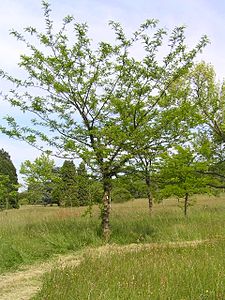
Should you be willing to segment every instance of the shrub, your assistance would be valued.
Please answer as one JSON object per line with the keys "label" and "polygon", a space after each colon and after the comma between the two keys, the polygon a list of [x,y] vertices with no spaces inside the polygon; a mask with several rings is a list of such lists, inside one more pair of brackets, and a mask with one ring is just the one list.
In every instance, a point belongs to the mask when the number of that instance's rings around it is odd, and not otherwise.
{"label": "shrub", "polygon": [[121,203],[131,200],[132,196],[130,192],[127,189],[123,188],[115,188],[114,190],[113,188],[112,195],[112,201],[115,203]]}

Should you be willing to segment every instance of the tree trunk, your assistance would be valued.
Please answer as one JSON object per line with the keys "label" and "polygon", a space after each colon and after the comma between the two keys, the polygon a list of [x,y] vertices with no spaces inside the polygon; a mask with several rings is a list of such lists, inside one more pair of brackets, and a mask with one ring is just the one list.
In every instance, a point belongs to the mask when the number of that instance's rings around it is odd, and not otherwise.
{"label": "tree trunk", "polygon": [[9,200],[7,196],[6,198],[6,210],[10,209],[9,208]]}
{"label": "tree trunk", "polygon": [[103,199],[102,218],[102,229],[103,237],[105,241],[108,241],[110,237],[110,221],[109,216],[110,218],[111,202],[111,179],[110,177],[106,177],[104,178],[103,179],[103,186],[104,190]]}
{"label": "tree trunk", "polygon": [[184,215],[187,216],[188,203],[188,199],[189,197],[188,193],[185,194],[184,207]]}
{"label": "tree trunk", "polygon": [[147,191],[148,204],[149,208],[149,212],[151,215],[153,206],[153,201],[151,191],[151,183],[150,176],[147,172],[145,178],[145,179]]}

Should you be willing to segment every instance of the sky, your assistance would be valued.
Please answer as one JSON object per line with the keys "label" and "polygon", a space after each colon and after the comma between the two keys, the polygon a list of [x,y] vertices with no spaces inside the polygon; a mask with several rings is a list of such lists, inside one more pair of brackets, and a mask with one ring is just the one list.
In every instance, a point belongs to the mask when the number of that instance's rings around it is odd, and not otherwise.
{"label": "sky", "polygon": [[[56,27],[60,25],[62,19],[67,15],[73,15],[76,21],[88,23],[91,37],[97,41],[106,40],[111,33],[108,24],[109,20],[119,21],[128,32],[134,31],[144,20],[154,18],[160,20],[159,26],[171,30],[176,26],[183,25],[187,26],[186,31],[187,43],[190,47],[195,45],[202,35],[206,34],[210,38],[210,43],[199,57],[198,60],[204,60],[210,63],[214,66],[218,79],[222,81],[225,77],[225,1],[221,0],[208,1],[198,0],[100,0],[51,0],[52,16]],[[25,48],[8,33],[11,28],[20,31],[27,26],[34,26],[40,29],[44,29],[44,24],[41,6],[41,0],[0,0],[0,68],[14,75],[19,73],[17,62],[18,63],[20,54],[24,53]],[[23,142],[13,140],[0,133],[0,147],[7,151],[10,155],[19,176],[19,170],[21,163],[28,159],[32,161],[42,153]],[[10,114],[21,120],[25,117],[17,110],[10,108],[0,97],[0,123],[1,125],[3,115]],[[4,80],[0,79],[0,91],[7,91],[8,85]],[[63,162],[56,161],[59,165]]]}

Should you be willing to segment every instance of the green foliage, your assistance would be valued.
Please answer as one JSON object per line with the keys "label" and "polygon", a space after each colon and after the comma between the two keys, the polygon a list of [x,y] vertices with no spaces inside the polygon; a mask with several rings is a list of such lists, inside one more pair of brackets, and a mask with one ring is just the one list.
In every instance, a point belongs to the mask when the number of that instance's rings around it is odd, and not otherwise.
{"label": "green foliage", "polygon": [[72,161],[65,160],[62,166],[59,170],[60,181],[56,184],[52,192],[53,199],[58,201],[62,204],[66,206],[86,206],[101,202],[102,197],[103,193],[102,184],[99,182],[90,178],[87,172],[85,164],[81,162],[77,169]]}
{"label": "green foliage", "polygon": [[190,102],[192,102],[199,120],[198,133],[197,137],[196,148],[202,159],[208,166],[208,171],[204,172],[205,176],[211,176],[211,186],[218,188],[225,188],[225,174],[224,169],[225,151],[225,121],[224,117],[225,107],[225,86],[224,82],[217,82],[215,72],[212,65],[202,62],[194,68],[189,77],[189,83],[191,87]]}
{"label": "green foliage", "polygon": [[[21,57],[19,65],[27,73],[27,78],[23,80],[14,77],[1,70],[0,76],[12,83],[13,87],[5,98],[12,105],[18,107],[21,111],[35,114],[29,126],[19,126],[14,118],[9,116],[5,118],[8,126],[0,126],[2,132],[18,139],[24,140],[38,148],[48,147],[52,154],[56,148],[56,155],[66,157],[79,157],[102,178],[105,195],[104,199],[110,199],[111,178],[118,173],[133,155],[131,151],[142,140],[146,126],[157,122],[161,114],[175,102],[165,97],[169,88],[176,80],[184,75],[192,65],[195,57],[208,43],[207,37],[203,36],[199,42],[193,49],[189,50],[185,44],[184,26],[176,27],[170,34],[166,29],[158,27],[158,21],[151,19],[145,21],[131,36],[127,37],[123,28],[119,23],[112,21],[109,24],[115,35],[114,43],[92,41],[88,33],[88,27],[86,23],[78,23],[70,16],[63,19],[63,24],[60,30],[56,33],[51,16],[51,11],[49,3],[43,2],[43,7],[46,32],[40,32],[35,28],[27,26],[22,34],[12,29],[11,34],[20,41],[24,42],[29,52]],[[105,201],[104,206],[103,223],[109,219],[109,209],[110,201]],[[138,59],[132,54],[137,47],[141,47],[142,57]],[[71,24],[74,34],[71,42],[67,35],[68,29]],[[36,40],[33,45],[29,42],[30,36]],[[168,48],[164,44],[164,40],[168,41]],[[159,50],[168,49],[167,53]],[[158,53],[166,53],[159,57]],[[46,126],[50,132],[46,134]],[[40,96],[35,95],[41,91]]]}
{"label": "green foliage", "polygon": [[18,201],[19,205],[26,205],[30,204],[29,197],[27,191],[21,191],[23,192],[19,192],[18,195]]}
{"label": "green foliage", "polygon": [[102,183],[98,181],[94,180],[90,180],[89,183],[89,204],[92,203],[101,203],[102,201],[103,190]]}
{"label": "green foliage", "polygon": [[0,203],[1,209],[7,208],[18,208],[18,186],[19,188],[18,181],[16,171],[16,169],[12,162],[8,153],[2,149],[0,151]]}
{"label": "green foliage", "polygon": [[9,177],[5,175],[0,175],[0,209],[8,209],[9,207],[9,193],[8,186],[10,183]]}
{"label": "green foliage", "polygon": [[43,184],[53,179],[54,177],[54,172],[53,172],[55,165],[54,159],[50,159],[49,155],[43,153],[40,157],[36,158],[33,163],[28,160],[21,164],[21,167],[20,172],[23,176],[23,178],[27,185],[34,183],[43,183]]}
{"label": "green foliage", "polygon": [[76,168],[73,162],[74,161],[65,160],[62,167],[60,169],[60,182],[53,192],[54,197],[56,197],[56,193],[57,193],[57,197],[62,204],[66,206],[79,206],[78,194],[77,183],[77,173]]}
{"label": "green foliage", "polygon": [[55,185],[59,180],[58,174],[54,171],[55,167],[55,163],[53,159],[50,159],[49,155],[43,153],[42,155],[34,160],[34,162],[27,160],[23,164],[22,162],[20,172],[22,175],[27,187],[27,192],[26,197],[30,204],[40,204],[44,202],[51,202],[51,191]]}
{"label": "green foliage", "polygon": [[113,180],[113,189],[121,189],[119,188],[126,189],[132,196],[132,198],[145,198],[146,196],[146,191],[145,193],[146,187],[145,189],[145,184],[142,174],[137,170],[133,168],[131,171],[129,166],[129,169],[123,174],[119,174],[121,175],[114,179]]}
{"label": "green foliage", "polygon": [[116,188],[112,190],[112,201],[115,203],[120,203],[125,202],[131,200],[132,196],[128,190],[124,188]]}
{"label": "green foliage", "polygon": [[[110,175],[118,169],[128,158],[122,146],[126,140],[135,141],[141,129],[149,120],[153,120],[158,107],[165,106],[163,97],[170,85],[187,71],[192,64],[194,57],[209,42],[204,35],[195,48],[189,51],[184,43],[184,27],[176,27],[170,34],[166,29],[158,28],[158,20],[147,20],[134,32],[131,38],[126,37],[123,29],[119,23],[111,21],[110,26],[115,34],[115,44],[100,42],[97,48],[93,46],[89,37],[87,24],[75,23],[73,17],[64,17],[62,29],[55,33],[49,4],[44,3],[43,8],[46,28],[46,32],[39,32],[36,28],[26,27],[23,34],[12,29],[11,34],[20,41],[24,42],[30,51],[30,55],[21,55],[20,67],[24,69],[28,75],[27,80],[21,80],[9,75],[2,70],[1,76],[16,85],[16,89],[12,89],[7,98],[9,102],[25,111],[33,112],[37,117],[30,121],[35,127],[18,127],[13,117],[7,118],[11,130],[1,126],[2,131],[39,147],[38,140],[57,147],[61,154],[70,152],[81,156],[90,165],[97,165],[99,169],[110,171]],[[169,42],[168,53],[157,62],[157,55],[167,35]],[[144,53],[140,61],[131,55],[132,49],[137,46],[143,45]],[[67,27],[71,25],[74,27],[76,37],[71,45],[66,35]],[[28,40],[31,35],[45,48],[44,53],[35,45],[30,44]],[[46,95],[33,97],[30,87],[34,87],[40,90],[46,91]],[[48,135],[37,129],[37,125],[48,127],[55,135]],[[81,116],[81,122],[77,123],[74,117],[75,112]],[[26,94],[20,93],[20,88],[27,90]]]}
{"label": "green foliage", "polygon": [[184,210],[185,216],[187,212],[187,208],[190,204],[189,201],[189,197],[194,194],[198,194],[210,192],[210,189],[208,185],[210,179],[201,175],[201,172],[207,171],[207,165],[203,162],[198,160],[195,153],[189,147],[183,148],[179,146],[172,153],[166,153],[162,156],[163,160],[159,163],[161,163],[159,175],[159,179],[161,183],[160,190],[158,194],[158,198],[163,199],[168,198],[172,196],[176,196],[179,198],[184,198]]}
{"label": "green foliage", "polygon": [[91,181],[88,176],[86,168],[84,162],[81,162],[77,170],[77,195],[80,207],[81,206],[93,204],[92,203],[90,195],[90,192],[92,192],[90,189]]}

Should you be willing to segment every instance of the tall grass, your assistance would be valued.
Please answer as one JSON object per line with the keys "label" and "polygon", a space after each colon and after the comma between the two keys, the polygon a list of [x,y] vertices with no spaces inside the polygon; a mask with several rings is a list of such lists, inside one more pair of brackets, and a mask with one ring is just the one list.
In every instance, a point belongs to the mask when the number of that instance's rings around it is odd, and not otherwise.
{"label": "tall grass", "polygon": [[[96,247],[103,243],[100,234],[99,226],[100,222],[98,207],[93,207],[93,217],[83,217],[86,208],[70,208],[46,207],[25,207],[18,210],[12,210],[0,213],[0,273],[13,269],[17,269],[20,265],[46,259],[56,254],[79,250],[88,247]],[[114,204],[112,208],[112,214],[111,218],[112,232],[110,243],[116,243],[121,244],[172,241],[192,240],[199,239],[211,239],[220,238],[225,236],[225,202],[224,198],[199,198],[195,206],[190,209],[188,218],[184,217],[181,209],[177,207],[177,203],[174,199],[155,206],[153,215],[150,217],[148,212],[147,201],[143,200],[136,200],[121,204]]]}
{"label": "tall grass", "polygon": [[[35,213],[34,208],[30,208],[30,210],[25,211],[21,210],[21,211],[8,212],[8,215],[2,216],[0,223],[1,228],[0,239],[0,273],[4,272],[11,269],[16,269],[19,265],[32,263],[41,259],[47,259],[54,254],[64,253],[77,250],[85,247],[89,245],[96,246],[102,243],[100,236],[95,233],[98,232],[98,223],[97,219],[84,218],[75,214],[71,216],[69,210],[67,215],[65,210],[51,210],[52,214],[49,214],[48,208],[45,210],[39,207]],[[33,217],[30,219],[30,212]],[[45,216],[47,212],[49,215]]]}
{"label": "tall grass", "polygon": [[213,243],[204,245],[199,245],[195,248],[159,248],[137,252],[108,254],[100,257],[95,257],[87,256],[84,262],[76,268],[66,268],[63,270],[54,270],[45,277],[43,288],[34,299],[37,300],[70,300],[74,299],[79,300],[117,300],[121,299],[138,300],[143,300],[147,299],[156,300],[199,300],[207,299],[214,300],[225,299],[225,262],[224,257],[225,245],[225,241],[218,241]]}

